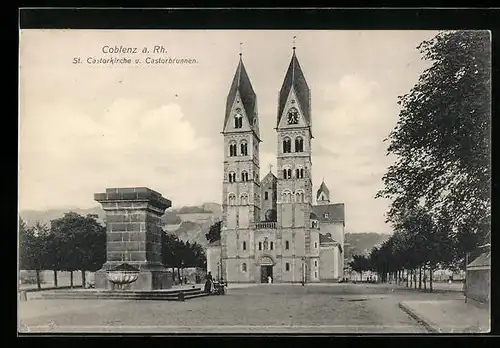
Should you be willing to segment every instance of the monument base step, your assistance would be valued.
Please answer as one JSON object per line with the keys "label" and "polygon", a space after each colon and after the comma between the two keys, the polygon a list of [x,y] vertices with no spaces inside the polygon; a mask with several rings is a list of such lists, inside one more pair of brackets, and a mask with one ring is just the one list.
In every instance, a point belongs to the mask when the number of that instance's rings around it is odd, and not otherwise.
{"label": "monument base step", "polygon": [[77,290],[57,290],[39,294],[42,299],[98,299],[121,300],[152,300],[175,301],[181,301],[198,297],[208,296],[201,288],[191,288],[189,289],[180,289],[137,291],[125,290],[97,290],[93,289]]}

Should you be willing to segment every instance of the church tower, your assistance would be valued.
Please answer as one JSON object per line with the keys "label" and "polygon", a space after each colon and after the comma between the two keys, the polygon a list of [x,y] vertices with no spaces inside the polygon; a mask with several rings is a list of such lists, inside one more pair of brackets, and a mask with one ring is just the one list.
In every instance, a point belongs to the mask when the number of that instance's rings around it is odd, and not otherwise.
{"label": "church tower", "polygon": [[[311,228],[311,218],[313,198],[312,190],[311,159],[312,124],[311,113],[311,100],[310,91],[299,63],[294,46],[293,53],[279,95],[277,121],[277,165],[278,169],[277,192],[277,224],[281,231],[282,239],[285,243],[283,258],[291,256],[291,265],[294,274],[300,274],[299,277],[306,281],[319,281],[319,230]],[[291,239],[288,249],[286,242]]]}
{"label": "church tower", "polygon": [[277,159],[278,170],[277,199],[278,207],[277,211],[278,225],[283,228],[308,228],[312,201],[311,158],[311,141],[312,137],[311,120],[310,91],[297,58],[294,47],[292,56],[279,96],[277,127],[278,146]]}
{"label": "church tower", "polygon": [[317,204],[320,205],[325,205],[330,204],[330,194],[329,190],[324,181],[323,180],[317,192],[316,196]]}
{"label": "church tower", "polygon": [[224,216],[223,221],[223,227],[227,229],[249,229],[253,223],[260,221],[260,211],[259,146],[260,140],[257,107],[257,99],[240,54],[238,65],[228,94],[223,129],[222,133],[224,137],[224,164],[223,195],[222,199]]}

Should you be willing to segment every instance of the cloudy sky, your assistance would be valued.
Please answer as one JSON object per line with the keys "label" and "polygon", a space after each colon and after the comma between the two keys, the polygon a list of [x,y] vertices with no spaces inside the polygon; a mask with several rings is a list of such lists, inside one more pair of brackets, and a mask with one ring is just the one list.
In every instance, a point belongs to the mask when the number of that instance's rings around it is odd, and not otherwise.
{"label": "cloudy sky", "polygon": [[[297,55],[311,90],[313,126],[313,182],[315,191],[323,178],[329,187],[332,201],[346,203],[346,231],[391,233],[390,227],[384,223],[388,202],[373,198],[382,185],[381,178],[393,159],[385,156],[387,145],[383,140],[394,126],[398,116],[397,96],[407,93],[427,66],[416,49],[419,43],[434,36],[437,32],[425,31],[235,31],[22,30],[20,39],[19,208],[36,210],[65,207],[91,207],[97,205],[92,195],[109,187],[147,186],[160,192],[178,206],[221,201],[223,165],[222,130],[226,98],[238,61],[241,41],[244,62],[258,99],[261,136],[261,178],[269,171],[269,164],[275,164],[276,140],[275,125],[278,93],[291,57],[292,39],[296,34]],[[106,65],[87,64],[87,58],[128,57],[141,60],[142,64]],[[144,64],[145,57],[168,57],[196,59],[196,64]],[[137,47],[138,54],[103,54],[103,46]],[[161,54],[141,54],[142,47],[152,48],[161,44],[168,52]],[[72,64],[76,57],[80,58],[81,64]]]}

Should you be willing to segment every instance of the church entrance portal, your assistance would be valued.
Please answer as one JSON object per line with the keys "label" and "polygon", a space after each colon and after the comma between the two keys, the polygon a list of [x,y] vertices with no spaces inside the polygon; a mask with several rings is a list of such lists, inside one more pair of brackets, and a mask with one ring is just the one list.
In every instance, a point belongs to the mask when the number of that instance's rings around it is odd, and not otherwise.
{"label": "church entrance portal", "polygon": [[272,279],[273,277],[273,266],[269,265],[262,265],[261,268],[261,283],[268,283],[268,279],[269,275]]}
{"label": "church entrance portal", "polygon": [[273,267],[274,263],[272,259],[268,256],[263,256],[260,261],[261,269],[261,283],[268,283],[268,279],[269,275],[272,279],[273,277]]}

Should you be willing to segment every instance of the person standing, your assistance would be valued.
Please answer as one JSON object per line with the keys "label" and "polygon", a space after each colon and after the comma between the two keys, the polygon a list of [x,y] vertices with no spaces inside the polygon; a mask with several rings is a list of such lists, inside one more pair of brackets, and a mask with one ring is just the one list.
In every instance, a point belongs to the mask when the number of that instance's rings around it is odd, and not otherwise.
{"label": "person standing", "polygon": [[208,272],[207,276],[206,277],[205,287],[204,289],[205,293],[210,293],[212,285],[212,277],[211,272]]}
{"label": "person standing", "polygon": [[271,284],[272,282],[272,277],[270,276],[268,276],[268,284]]}

